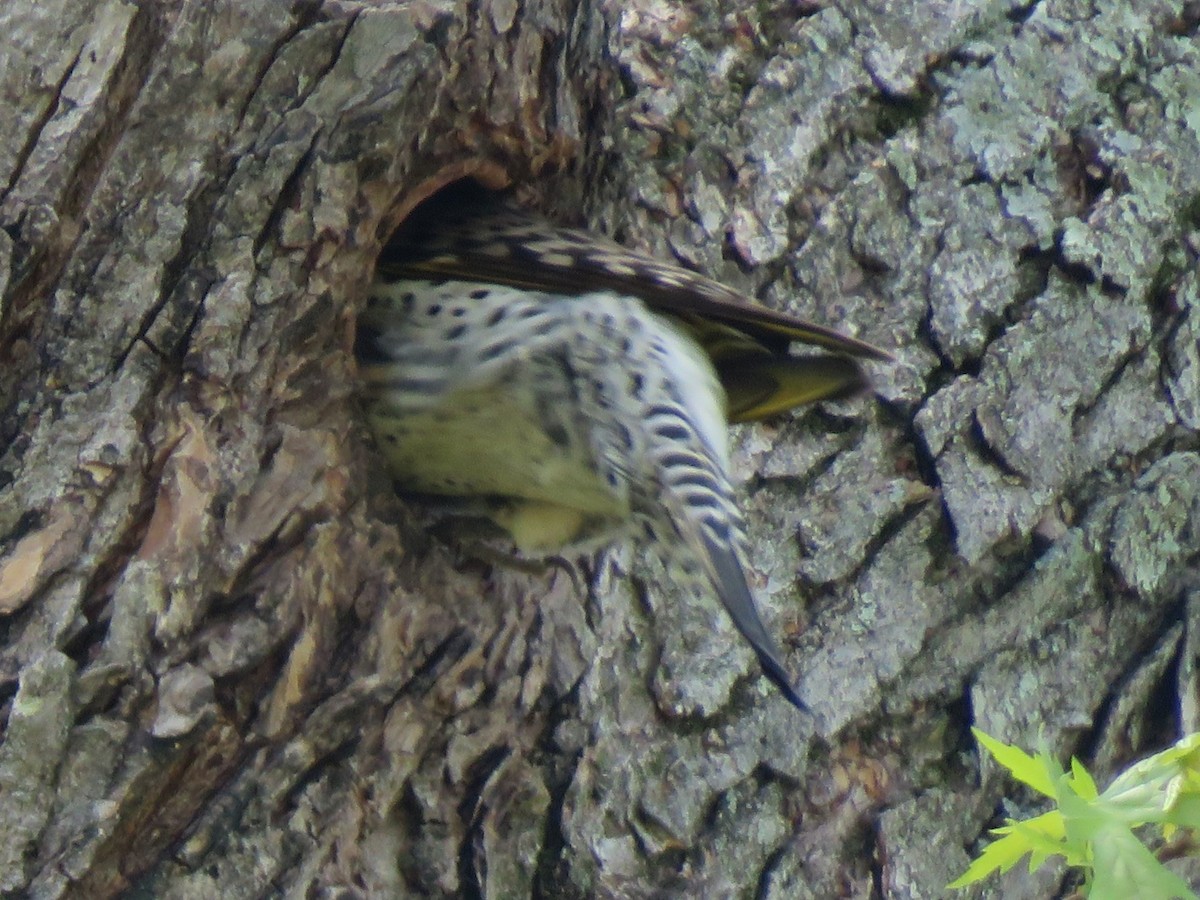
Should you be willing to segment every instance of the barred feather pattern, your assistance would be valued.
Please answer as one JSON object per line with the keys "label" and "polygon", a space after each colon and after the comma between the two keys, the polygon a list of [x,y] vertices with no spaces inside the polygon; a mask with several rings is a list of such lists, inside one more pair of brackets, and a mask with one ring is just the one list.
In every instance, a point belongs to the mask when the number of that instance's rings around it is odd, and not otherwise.
{"label": "barred feather pattern", "polygon": [[762,622],[745,578],[746,536],[729,478],[723,389],[707,356],[682,330],[635,297],[604,289],[578,297],[496,284],[413,278],[378,278],[360,321],[356,346],[368,419],[399,483],[408,490],[488,499],[492,517],[511,532],[521,549],[535,552],[608,542],[626,534],[639,523],[656,535],[653,547],[677,578],[689,578],[699,569],[757,655],[766,673],[793,703],[801,706],[778,648]]}
{"label": "barred feather pattern", "polygon": [[380,261],[379,274],[385,279],[399,276],[460,277],[472,272],[469,279],[575,295],[605,289],[642,299],[654,309],[691,320],[729,324],[744,336],[737,342],[743,352],[751,342],[759,342],[754,352],[778,352],[794,342],[820,347],[843,356],[887,361],[892,357],[880,348],[822,325],[767,308],[705,276],[618,245],[607,238],[584,231],[555,225],[528,211],[499,204],[472,202],[466,206],[436,208],[436,215],[415,215],[403,240],[391,244]]}

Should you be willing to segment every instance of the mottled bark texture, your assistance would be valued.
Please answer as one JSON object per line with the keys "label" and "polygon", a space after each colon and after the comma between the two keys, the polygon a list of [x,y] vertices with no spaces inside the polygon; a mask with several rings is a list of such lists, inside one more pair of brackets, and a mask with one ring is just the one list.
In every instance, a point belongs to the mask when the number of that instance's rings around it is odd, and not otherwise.
{"label": "mottled bark texture", "polygon": [[[1028,746],[1044,738],[1107,772],[1197,726],[1200,506],[1200,56],[1195,5],[1158,0],[888,3],[442,2],[15,0],[0,7],[0,355],[0,890],[11,896],[408,896],[940,896],[987,828],[1029,801],[977,758],[967,725]],[[896,351],[898,364],[877,367],[877,395],[738,433],[736,463],[754,539],[754,577],[770,626],[785,639],[813,715],[800,715],[771,690],[709,597],[674,597],[642,555],[615,553],[583,589],[558,570],[535,576],[479,563],[427,529],[433,514],[393,498],[354,404],[350,333],[380,243],[416,200],[452,176],[519,185],[529,201]],[[982,893],[1010,898],[1052,896],[1063,874],[1015,871]]]}

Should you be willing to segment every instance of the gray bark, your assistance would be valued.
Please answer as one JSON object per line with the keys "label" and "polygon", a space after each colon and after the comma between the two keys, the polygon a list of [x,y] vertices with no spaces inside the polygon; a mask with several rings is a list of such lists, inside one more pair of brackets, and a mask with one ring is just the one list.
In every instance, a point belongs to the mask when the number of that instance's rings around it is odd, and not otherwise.
{"label": "gray bark", "polygon": [[[1200,51],[1194,5],[1170,2],[843,4],[506,3],[53,2],[1,7],[0,215],[0,891],[46,897],[343,895],[939,897],[989,828],[1030,801],[976,755],[968,725],[1027,747],[1044,739],[1107,773],[1197,727],[1195,669],[1200,581],[1200,278]],[[754,579],[771,629],[785,637],[813,715],[800,715],[769,689],[709,597],[676,597],[643,555],[617,550],[583,589],[557,569],[537,576],[479,564],[427,530],[432,514],[394,498],[353,402],[352,323],[383,240],[422,196],[468,173],[537,205],[895,351],[898,363],[875,368],[877,394],[736,434],[736,462],[754,542]],[[1042,898],[1059,889],[1061,869],[1028,876],[1020,867],[979,895]]]}

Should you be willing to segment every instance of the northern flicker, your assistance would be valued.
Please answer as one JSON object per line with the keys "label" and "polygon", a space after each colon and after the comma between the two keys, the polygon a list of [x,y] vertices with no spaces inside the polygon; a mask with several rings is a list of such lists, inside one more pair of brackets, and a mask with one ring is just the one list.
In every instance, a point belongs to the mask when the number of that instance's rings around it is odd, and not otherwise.
{"label": "northern flicker", "polygon": [[[679,584],[712,589],[757,655],[765,673],[793,704],[803,708],[780,650],[762,623],[745,575],[746,537],[728,473],[727,422],[759,419],[805,403],[852,394],[867,384],[856,358],[887,360],[888,354],[866,343],[759,305],[701,275],[629,250],[596,235],[556,226],[532,214],[472,195],[467,201],[431,202],[415,212],[381,255],[367,307],[359,319],[356,344],[366,414],[395,480],[406,491],[475,499],[525,553],[543,554],[611,541],[627,534],[650,545]],[[804,357],[788,353],[791,343],[812,345],[828,352]]]}

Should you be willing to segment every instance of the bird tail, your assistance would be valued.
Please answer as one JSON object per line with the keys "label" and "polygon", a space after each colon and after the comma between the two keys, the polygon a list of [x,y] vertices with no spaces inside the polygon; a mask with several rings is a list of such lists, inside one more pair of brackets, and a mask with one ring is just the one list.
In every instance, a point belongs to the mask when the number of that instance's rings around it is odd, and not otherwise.
{"label": "bird tail", "polygon": [[791,674],[783,661],[782,653],[761,620],[755,600],[747,582],[742,564],[732,542],[717,542],[701,530],[700,538],[704,553],[705,568],[722,603],[735,625],[754,650],[765,675],[793,705],[802,710],[808,709],[796,691]]}

